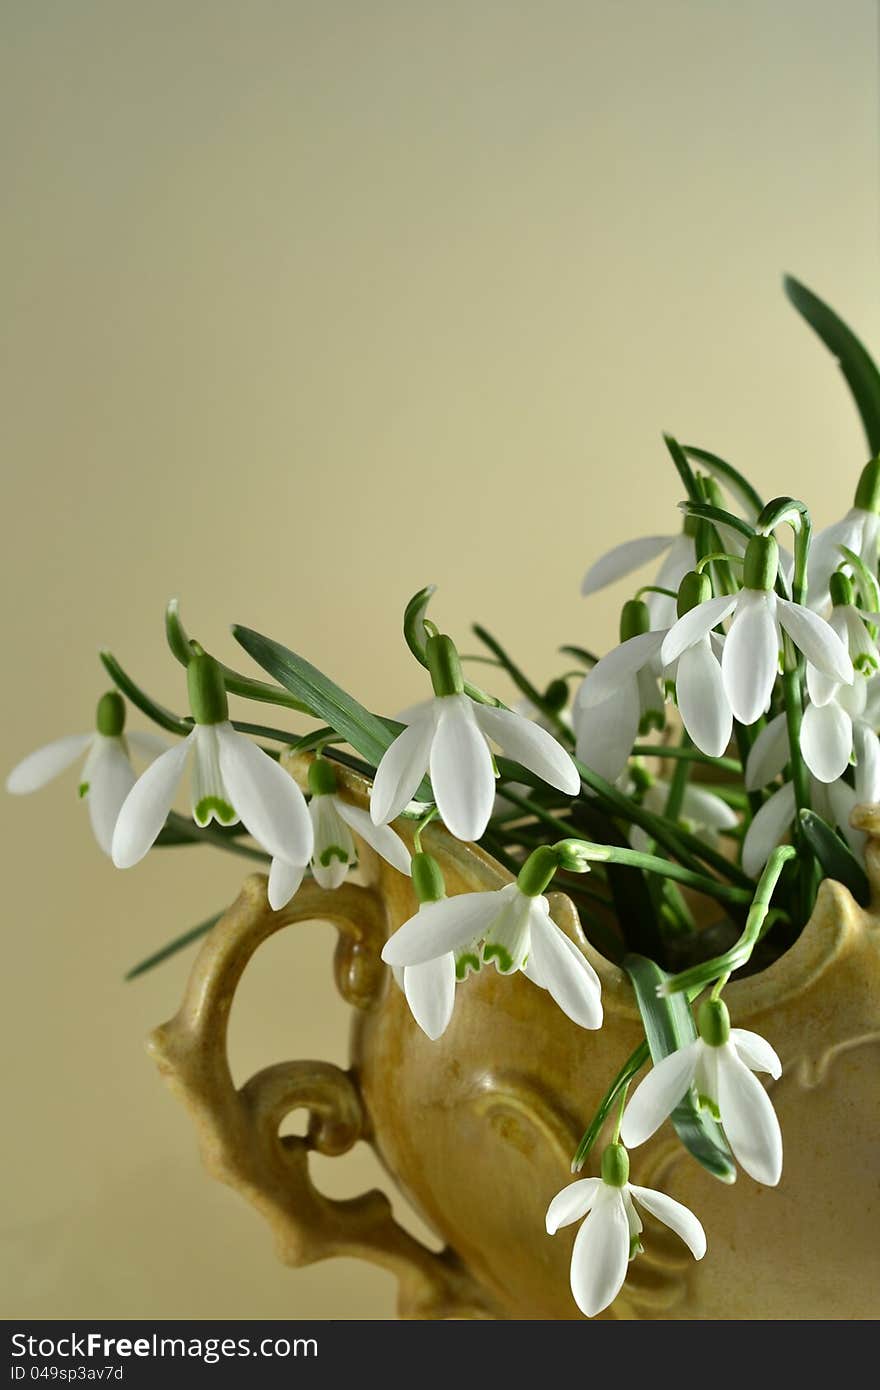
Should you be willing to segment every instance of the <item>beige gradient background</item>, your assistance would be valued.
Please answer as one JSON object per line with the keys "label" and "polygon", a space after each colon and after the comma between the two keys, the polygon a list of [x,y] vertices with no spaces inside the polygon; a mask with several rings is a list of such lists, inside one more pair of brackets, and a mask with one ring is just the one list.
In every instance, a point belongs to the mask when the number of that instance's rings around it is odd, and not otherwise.
{"label": "beige gradient background", "polygon": [[[392,712],[425,687],[399,636],[402,604],[424,582],[440,584],[436,613],[454,634],[478,618],[497,632],[539,678],[551,675],[559,642],[607,643],[618,598],[579,600],[579,575],[595,551],[630,534],[674,528],[678,487],[658,439],[663,427],[734,459],[768,495],[793,490],[825,521],[845,507],[865,446],[836,370],[781,297],[780,274],[790,268],[825,295],[879,348],[876,12],[870,0],[636,0],[252,1],[7,0],[2,18],[2,317],[4,768],[48,737],[88,727],[103,681],[95,651],[107,643],[161,701],[181,707],[182,677],[163,647],[162,605],[178,593],[188,627],[225,659],[237,659],[227,623],[242,620],[299,648],[373,707]],[[165,850],[123,875],[95,850],[72,775],[32,799],[3,798],[4,904],[2,1313],[8,1317],[389,1317],[394,1308],[391,1278],[350,1261],[292,1273],[276,1265],[268,1232],[234,1195],[203,1177],[188,1122],[144,1056],[143,1035],[177,1007],[191,953],[131,986],[120,981],[128,965],[235,896],[242,862],[206,851]],[[331,932],[318,927],[266,946],[247,979],[232,1027],[238,1075],[291,1055],[345,1061],[345,1011],[330,985]],[[327,1191],[352,1194],[379,1177],[367,1154],[315,1165]]]}

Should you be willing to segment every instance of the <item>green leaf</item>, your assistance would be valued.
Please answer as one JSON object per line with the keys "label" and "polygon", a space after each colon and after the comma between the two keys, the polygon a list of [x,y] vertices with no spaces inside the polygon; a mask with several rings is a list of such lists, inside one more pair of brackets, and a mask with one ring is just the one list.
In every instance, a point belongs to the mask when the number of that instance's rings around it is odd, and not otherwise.
{"label": "green leaf", "polygon": [[802,809],[799,814],[800,823],[806,840],[821,865],[824,876],[840,883],[849,890],[853,897],[861,906],[866,907],[870,900],[870,885],[865,871],[845,842],[824,820],[811,810]]}
{"label": "green leaf", "polygon": [[835,312],[804,285],[790,275],[783,278],[785,291],[790,301],[836,359],[858,409],[872,456],[880,455],[880,373],[867,350],[855,335]]}
{"label": "green leaf", "polygon": [[208,933],[222,917],[224,913],[218,913],[168,943],[153,954],[143,960],[126,972],[124,979],[130,981],[145,973]]}
{"label": "green leaf", "polygon": [[[634,988],[652,1058],[655,1064],[673,1052],[689,1045],[697,1039],[697,1031],[687,998],[682,994],[660,999],[657,995],[657,987],[670,977],[655,963],[644,956],[630,955],[623,960],[623,966]],[[725,1183],[734,1183],[736,1176],[736,1169],[729,1157],[725,1140],[718,1124],[700,1110],[690,1090],[672,1113],[671,1119],[676,1132],[689,1153],[714,1176]]]}
{"label": "green leaf", "polygon": [[[288,692],[264,682],[255,680],[240,673],[222,663],[219,663],[227,692],[259,702],[272,704],[293,709],[301,713],[311,713],[303,703],[291,697]],[[182,623],[179,612],[179,601],[173,598],[167,605],[165,619],[166,636],[170,650],[180,663],[187,668],[192,652],[192,643]]]}
{"label": "green leaf", "polygon": [[672,435],[664,434],[664,441],[681,479],[689,499],[696,502],[700,500],[700,491],[686,455],[678,441]]}
{"label": "green leaf", "polygon": [[755,534],[754,528],[740,517],[723,509],[707,503],[693,502],[688,501],[678,505],[686,514],[701,518],[710,522],[727,526],[734,529],[747,539],[751,539]]}
{"label": "green leaf", "polygon": [[[342,736],[375,768],[396,735],[385,721],[373,714],[305,659],[281,644],[246,627],[234,624],[232,631],[235,638],[255,661],[306,706],[311,714],[321,719]],[[397,733],[403,726],[395,725]]]}
{"label": "green leaf", "polygon": [[724,484],[729,492],[733,494],[744,508],[756,515],[762,510],[764,504],[760,495],[739,471],[719,456],[707,450],[695,446],[683,445],[683,451],[687,458],[701,464],[713,476]]}
{"label": "green leaf", "polygon": [[191,721],[175,714],[159,704],[139,688],[109,651],[103,649],[100,653],[100,660],[117,687],[143,713],[161,727],[172,733],[185,736],[192,732],[193,725]]}

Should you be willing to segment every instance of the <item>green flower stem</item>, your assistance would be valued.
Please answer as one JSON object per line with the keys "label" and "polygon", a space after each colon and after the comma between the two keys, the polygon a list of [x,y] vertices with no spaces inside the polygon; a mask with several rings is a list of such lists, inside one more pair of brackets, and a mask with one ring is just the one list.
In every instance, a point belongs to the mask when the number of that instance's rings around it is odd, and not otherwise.
{"label": "green flower stem", "polygon": [[646,1039],[629,1056],[612,1082],[605,1095],[600,1102],[592,1121],[582,1137],[571,1163],[571,1173],[578,1173],[582,1168],[621,1092],[625,1094],[630,1082],[650,1058],[650,1050]]}
{"label": "green flower stem", "polygon": [[[227,693],[234,694],[259,702],[269,703],[292,709],[301,713],[312,714],[313,710],[282,688],[248,677],[219,662]],[[178,600],[173,598],[166,607],[165,624],[166,636],[169,647],[176,659],[186,667],[193,653],[193,644],[180,620]]]}
{"label": "green flower stem", "polygon": [[790,640],[786,635],[784,650],[784,669],[781,677],[788,736],[792,782],[798,811],[810,808],[810,792],[809,775],[800,750],[800,735],[803,712],[801,677],[802,673],[801,664],[794,656]]}
{"label": "green flower stem", "polygon": [[749,960],[755,945],[761,937],[775,888],[785,863],[799,853],[793,845],[784,845],[776,848],[770,856],[756,888],[743,933],[737,943],[729,950],[715,958],[692,967],[670,978],[663,986],[662,993],[667,996],[687,990],[698,992],[722,976],[727,976],[739,969]]}
{"label": "green flower stem", "polygon": [[702,873],[698,873],[675,862],[623,847],[610,845],[598,845],[583,841],[588,848],[587,858],[591,861],[629,866],[681,883],[695,890],[724,902],[744,905],[752,901],[751,892],[747,889],[723,883]]}
{"label": "green flower stem", "polygon": [[634,802],[575,758],[575,764],[584,783],[598,794],[599,798],[610,811],[630,823],[639,825],[664,849],[682,863],[688,865],[697,873],[702,872],[704,865],[708,865],[730,881],[752,889],[752,880],[737,866],[679,825],[672,827],[661,817],[656,816]]}
{"label": "green flower stem", "polygon": [[180,716],[160,705],[144,692],[125,671],[109,651],[103,650],[99,653],[101,661],[116,686],[147,717],[167,731],[179,735],[188,735],[194,726],[191,720]]}
{"label": "green flower stem", "polygon": [[[684,796],[686,791],[690,769],[690,763],[685,759],[680,759],[675,765],[668,792],[665,808],[665,818],[674,825],[680,818]],[[691,741],[687,733],[683,731],[680,740],[680,748],[687,748],[691,746]]]}
{"label": "green flower stem", "polygon": [[742,776],[742,766],[738,759],[730,757],[715,758],[705,754],[691,745],[671,746],[643,744],[635,744],[632,750],[633,756],[654,757],[663,759],[682,760],[700,763],[718,770]]}

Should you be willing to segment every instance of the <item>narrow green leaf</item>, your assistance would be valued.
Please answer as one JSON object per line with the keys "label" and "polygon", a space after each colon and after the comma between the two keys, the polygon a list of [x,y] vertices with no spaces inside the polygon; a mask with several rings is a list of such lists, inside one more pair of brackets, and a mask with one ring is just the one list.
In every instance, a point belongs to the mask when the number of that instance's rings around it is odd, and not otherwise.
{"label": "narrow green leaf", "polygon": [[836,359],[858,409],[872,456],[880,455],[880,373],[866,348],[836,313],[803,284],[793,277],[787,275],[784,279],[785,292],[790,301]]}
{"label": "narrow green leaf", "polygon": [[737,531],[747,539],[751,539],[755,534],[754,528],[746,521],[734,514],[710,504],[688,501],[679,503],[679,508],[689,515],[701,518],[715,524],[720,524],[731,528]]}
{"label": "narrow green leaf", "polygon": [[697,482],[685,453],[676,439],[668,434],[664,434],[663,438],[689,499],[695,502],[700,501],[700,492]]}
{"label": "narrow green leaf", "polygon": [[[666,998],[657,998],[657,987],[669,978],[659,966],[644,956],[630,955],[623,960],[623,967],[634,987],[652,1058],[655,1064],[673,1052],[689,1045],[697,1039],[697,1031],[688,1001],[683,993]],[[678,1135],[688,1152],[715,1177],[726,1183],[735,1182],[736,1170],[728,1155],[726,1142],[719,1126],[699,1108],[690,1090],[672,1113],[671,1119]]]}
{"label": "narrow green leaf", "polygon": [[811,810],[802,809],[799,814],[800,823],[806,840],[822,867],[823,875],[845,886],[860,905],[866,907],[870,900],[870,885],[865,871],[845,842],[824,820]]}
{"label": "narrow green leaf", "polygon": [[175,714],[159,704],[144,692],[125,671],[109,651],[103,649],[100,653],[100,660],[117,687],[145,715],[167,731],[184,736],[192,732],[193,725],[191,721]]}
{"label": "narrow green leaf", "polygon": [[218,913],[168,943],[153,954],[143,960],[126,972],[124,979],[129,981],[139,977],[208,933],[222,917],[224,913]]}
{"label": "narrow green leaf", "polygon": [[587,649],[576,645],[566,644],[559,647],[559,652],[572,657],[573,659],[584,662],[588,667],[592,667],[598,663],[599,657],[595,654]]}
{"label": "narrow green leaf", "polygon": [[744,508],[757,516],[764,506],[762,497],[739,471],[719,456],[707,450],[695,446],[683,445],[683,452],[688,458],[702,465],[713,476],[724,484],[729,492],[733,494]]}
{"label": "narrow green leaf", "polygon": [[309,662],[281,644],[246,627],[234,625],[232,631],[236,639],[255,661],[306,706],[311,714],[322,719],[333,729],[340,734],[373,766],[377,766],[387,748],[396,736],[385,721],[370,712]]}

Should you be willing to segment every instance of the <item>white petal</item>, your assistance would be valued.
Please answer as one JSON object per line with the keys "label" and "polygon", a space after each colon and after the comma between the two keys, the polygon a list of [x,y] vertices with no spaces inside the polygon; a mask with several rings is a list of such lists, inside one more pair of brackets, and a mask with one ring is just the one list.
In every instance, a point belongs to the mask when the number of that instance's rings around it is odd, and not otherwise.
{"label": "white petal", "polygon": [[635,680],[631,679],[627,684],[601,704],[593,707],[575,710],[574,718],[577,741],[576,750],[579,761],[609,782],[615,782],[625,767],[638,732],[640,719],[640,706],[638,688]]}
{"label": "white petal", "polygon": [[374,824],[383,824],[395,819],[411,801],[427,769],[435,725],[433,699],[428,711],[402,731],[385,752],[378,766],[371,793],[370,812]]}
{"label": "white petal", "polygon": [[396,832],[387,825],[374,825],[371,816],[363,810],[336,798],[336,808],[339,815],[355,832],[361,838],[385,860],[401,873],[409,876],[411,871],[411,861],[408,849]]}
{"label": "white petal", "polygon": [[794,819],[796,807],[795,794],[791,783],[786,783],[767,800],[750,823],[744,839],[742,853],[742,867],[749,876],[755,878],[763,868],[771,852],[783,839]]}
{"label": "white petal", "polygon": [[738,595],[715,597],[699,604],[681,617],[670,629],[662,645],[660,659],[664,667],[671,665],[682,653],[688,647],[699,641],[730,614],[737,607]]}
{"label": "white petal", "polygon": [[495,790],[495,778],[492,757],[485,738],[474,717],[472,703],[466,695],[445,697],[441,700],[436,729],[430,751],[429,771],[439,813],[451,834],[463,841],[478,840],[484,833],[493,809]]}
{"label": "white petal", "polygon": [[668,535],[657,535],[632,539],[614,547],[601,556],[588,570],[582,582],[581,593],[586,596],[598,591],[637,569],[669,548],[678,537]]}
{"label": "white petal", "polygon": [[302,881],[305,870],[305,864],[294,864],[276,856],[271,862],[268,886],[268,902],[273,911],[277,911],[286,906],[296,893]]}
{"label": "white petal", "polygon": [[735,811],[718,796],[695,783],[689,783],[685,789],[682,804],[682,817],[698,826],[714,831],[731,829],[738,824],[739,819]]}
{"label": "white petal", "polygon": [[136,781],[135,775],[121,739],[117,737],[105,737],[99,734],[96,736],[97,754],[92,764],[87,802],[92,828],[96,841],[105,854],[111,855],[113,834],[122,806]]}
{"label": "white petal", "polygon": [[774,616],[776,596],[768,592],[745,589],[741,591],[735,615],[725,643],[722,659],[724,684],[734,716],[743,724],[751,725],[767,710],[778,670],[779,638]]}
{"label": "white petal", "polygon": [[849,764],[853,741],[853,731],[850,717],[835,700],[822,706],[808,705],[803,714],[800,735],[800,748],[809,771],[820,781],[826,783],[832,782],[841,776]]}
{"label": "white petal", "polygon": [[724,689],[720,665],[711,648],[707,637],[685,649],[679,660],[676,676],[676,692],[679,709],[685,729],[698,748],[707,755],[717,757],[723,754],[730,740],[732,729],[732,714]]}
{"label": "white petal", "polygon": [[581,1219],[589,1212],[602,1185],[602,1180],[596,1176],[577,1180],[567,1185],[553,1198],[547,1211],[545,1221],[547,1233],[552,1236],[560,1229]]}
{"label": "white petal", "polygon": [[66,769],[86,752],[95,737],[93,733],[64,736],[31,753],[13,768],[6,779],[6,791],[15,794],[26,794],[39,789]]}
{"label": "white petal", "polygon": [[777,601],[777,613],[779,622],[808,661],[824,674],[844,684],[851,684],[854,677],[852,662],[844,644],[829,623],[808,608],[788,601],[780,597]]}
{"label": "white petal", "polygon": [[629,683],[641,668],[656,658],[664,639],[663,632],[646,632],[635,636],[622,643],[606,655],[588,672],[576,694],[575,708],[591,708],[601,704],[620,692],[621,687]]}
{"label": "white petal", "polygon": [[656,1063],[634,1092],[627,1105],[621,1126],[621,1141],[628,1147],[637,1147],[651,1137],[682,1099],[693,1081],[701,1043],[696,1041],[670,1054]]}
{"label": "white petal", "polygon": [[588,1317],[594,1316],[612,1303],[623,1285],[629,1261],[630,1233],[621,1190],[603,1185],[603,1190],[598,1193],[592,1209],[577,1234],[573,1250],[570,1274],[572,1294],[579,1308]]}
{"label": "white petal", "polygon": [[335,795],[314,795],[308,807],[314,834],[314,847],[311,861],[313,876],[320,887],[332,891],[341,886],[358,856],[349,825],[342,819],[337,808],[339,803]]}
{"label": "white petal", "polygon": [[662,1192],[652,1189],[639,1187],[631,1184],[628,1190],[640,1205],[658,1220],[676,1233],[689,1248],[695,1259],[699,1260],[706,1254],[706,1238],[704,1230],[699,1220],[687,1207]]}
{"label": "white petal", "polygon": [[718,1050],[718,1103],[723,1130],[738,1163],[754,1180],[774,1187],[780,1179],[782,1166],[782,1139],[778,1120],[771,1102],[764,1088],[728,1043]]}
{"label": "white petal", "polygon": [[854,781],[855,794],[858,801],[867,803],[880,801],[880,742],[875,732],[864,724],[856,724],[854,731],[854,747],[856,762]]}
{"label": "white petal", "polygon": [[[693,569],[696,562],[694,540],[683,532],[674,541],[654,580],[656,586],[677,592],[682,579],[687,572]],[[677,620],[676,599],[660,593],[648,593],[644,597],[650,616],[650,630],[667,629]]]}
{"label": "white petal", "polygon": [[291,863],[309,863],[314,845],[312,824],[302,792],[288,773],[244,735],[232,729],[231,725],[217,725],[221,772],[236,812],[249,832],[272,856],[284,859]]}
{"label": "white petal", "polygon": [[571,757],[554,736],[532,721],[514,712],[476,703],[473,708],[478,725],[489,738],[498,743],[506,755],[534,773],[550,785],[572,796],[576,796],[580,788],[580,779]]}
{"label": "white petal", "polygon": [[742,1061],[753,1071],[761,1071],[769,1073],[775,1080],[782,1075],[782,1066],[778,1055],[769,1043],[761,1036],[749,1030],[733,1028],[730,1033],[730,1039]]}
{"label": "white petal", "polygon": [[450,951],[441,956],[418,965],[410,965],[404,968],[403,983],[405,995],[415,1021],[431,1040],[436,1040],[445,1032],[453,1012],[456,978],[454,953]]}
{"label": "white petal", "polygon": [[814,536],[810,550],[808,565],[808,594],[810,605],[815,609],[819,609],[829,602],[829,584],[831,574],[844,559],[839,546],[843,545],[859,553],[864,524],[864,514],[853,509],[842,520],[823,529]]}
{"label": "white petal", "polygon": [[408,965],[420,964],[468,944],[482,936],[505,905],[505,893],[520,891],[511,884],[506,890],[466,893],[422,904],[417,913],[400,927],[385,944],[381,958],[389,965]]}
{"label": "white petal", "polygon": [[135,750],[139,755],[151,760],[158,756],[170,746],[169,741],[162,736],[149,731],[126,731],[125,737],[131,748]]}
{"label": "white petal", "polygon": [[543,988],[547,989],[555,1001],[567,1016],[582,1027],[592,1029],[601,1027],[603,1012],[601,1002],[601,986],[598,976],[583,954],[550,917],[545,899],[536,899],[531,915],[531,952],[532,966]]}
{"label": "white petal", "polygon": [[165,823],[173,801],[195,738],[195,728],[183,741],[169,749],[152,763],[135,784],[122,806],[114,830],[111,849],[113,861],[118,868],[128,868],[139,862],[151,847]]}
{"label": "white petal", "polygon": [[769,721],[758,734],[748,756],[746,767],[745,781],[746,789],[752,791],[761,788],[782,772],[790,756],[787,723],[785,714],[780,714]]}
{"label": "white petal", "polygon": [[[866,677],[877,670],[880,660],[877,646],[868,632],[864,615],[852,605],[845,605],[840,609],[834,610],[829,621],[849,651],[855,669]],[[842,615],[845,632],[841,632],[833,619],[839,611]]]}

